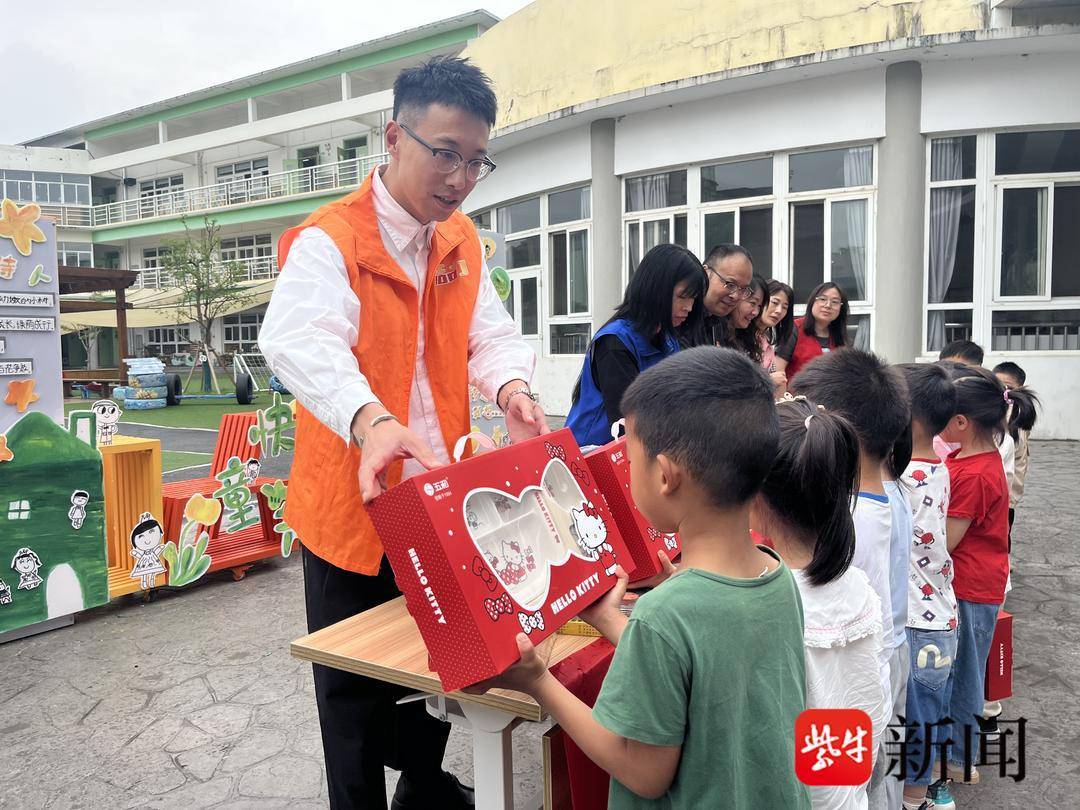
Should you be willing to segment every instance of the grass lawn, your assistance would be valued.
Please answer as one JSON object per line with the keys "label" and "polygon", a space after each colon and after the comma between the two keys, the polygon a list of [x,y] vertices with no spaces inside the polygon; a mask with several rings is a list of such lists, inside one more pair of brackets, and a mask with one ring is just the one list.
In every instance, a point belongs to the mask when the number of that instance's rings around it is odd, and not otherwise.
{"label": "grass lawn", "polygon": [[[121,420],[121,431],[124,422],[150,424],[171,427],[191,427],[215,429],[219,427],[222,415],[227,413],[248,412],[269,407],[273,400],[269,393],[257,392],[251,405],[239,405],[234,398],[206,400],[186,398],[177,406],[141,411],[130,410],[125,412]],[[65,415],[73,410],[84,410],[90,407],[92,399],[65,402]],[[291,396],[285,399],[291,401]]]}
{"label": "grass lawn", "polygon": [[162,471],[165,473],[181,468],[204,464],[209,465],[211,461],[212,456],[208,453],[181,451],[170,451],[166,450],[162,452]]}

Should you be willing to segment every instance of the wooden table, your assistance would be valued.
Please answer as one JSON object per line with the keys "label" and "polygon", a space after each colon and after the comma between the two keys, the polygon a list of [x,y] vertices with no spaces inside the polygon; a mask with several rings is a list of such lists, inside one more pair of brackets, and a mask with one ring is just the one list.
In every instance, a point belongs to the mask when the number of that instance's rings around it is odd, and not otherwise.
{"label": "wooden table", "polygon": [[[542,708],[528,695],[508,690],[492,690],[480,696],[458,692],[444,693],[436,674],[427,668],[427,652],[414,620],[407,611],[403,596],[293,641],[289,652],[297,658],[403,686],[428,695],[428,710],[440,718],[467,724],[472,730],[476,810],[503,810],[513,807],[513,780],[511,732],[520,721],[541,722],[547,717]],[[550,643],[550,667],[594,642],[596,638],[556,634],[539,649]]]}

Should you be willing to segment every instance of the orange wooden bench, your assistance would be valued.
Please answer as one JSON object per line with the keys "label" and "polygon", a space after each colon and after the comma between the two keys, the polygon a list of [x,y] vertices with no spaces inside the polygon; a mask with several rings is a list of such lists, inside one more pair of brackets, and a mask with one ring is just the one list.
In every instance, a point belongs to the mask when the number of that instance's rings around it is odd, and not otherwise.
{"label": "orange wooden bench", "polygon": [[[212,461],[209,476],[167,483],[162,485],[163,525],[166,539],[179,542],[184,508],[189,498],[198,493],[208,498],[222,485],[215,476],[227,467],[229,459],[235,456],[245,463],[248,459],[261,457],[261,446],[248,443],[248,429],[256,423],[256,415],[253,411],[223,415]],[[263,484],[272,483],[277,479],[270,477],[260,477],[248,487],[258,502],[260,524],[231,533],[221,533],[221,517],[213,527],[207,527],[210,540],[206,549],[212,560],[209,571],[231,568],[235,579],[240,580],[255,561],[276,556],[281,553],[281,542],[273,530],[273,521],[266,518],[273,515],[259,489]]]}

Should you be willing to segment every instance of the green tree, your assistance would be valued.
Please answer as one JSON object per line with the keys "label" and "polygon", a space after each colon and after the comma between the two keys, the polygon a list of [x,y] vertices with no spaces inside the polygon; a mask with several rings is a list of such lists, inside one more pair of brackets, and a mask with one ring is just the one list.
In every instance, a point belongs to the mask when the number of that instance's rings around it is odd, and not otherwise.
{"label": "green tree", "polygon": [[221,359],[211,341],[211,328],[214,321],[225,314],[244,308],[252,302],[254,296],[240,283],[247,279],[245,269],[240,263],[233,261],[221,261],[219,227],[214,219],[202,219],[200,227],[193,229],[183,217],[184,237],[165,240],[162,267],[170,279],[170,285],[179,291],[176,308],[177,325],[194,323],[198,331],[196,344],[209,363],[214,391],[221,393],[214,368]]}

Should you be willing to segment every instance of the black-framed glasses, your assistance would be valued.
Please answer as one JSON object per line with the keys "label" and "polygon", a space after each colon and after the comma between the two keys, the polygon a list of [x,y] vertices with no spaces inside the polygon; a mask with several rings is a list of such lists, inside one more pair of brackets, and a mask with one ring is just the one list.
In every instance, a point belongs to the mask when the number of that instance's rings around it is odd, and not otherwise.
{"label": "black-framed glasses", "polygon": [[742,300],[749,298],[753,293],[751,286],[741,287],[735,282],[723,277],[709,265],[705,264],[703,266],[706,271],[716,277],[724,288],[725,294],[736,298]]}
{"label": "black-framed glasses", "polygon": [[450,174],[457,170],[464,162],[466,166],[466,178],[472,182],[478,182],[486,177],[497,168],[495,163],[487,158],[466,161],[462,155],[454,150],[432,146],[432,145],[419,136],[406,125],[399,122],[398,126],[419,143],[430,150],[434,160],[436,170],[444,174]]}

